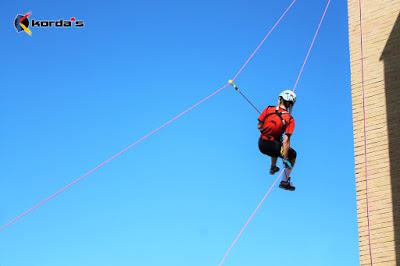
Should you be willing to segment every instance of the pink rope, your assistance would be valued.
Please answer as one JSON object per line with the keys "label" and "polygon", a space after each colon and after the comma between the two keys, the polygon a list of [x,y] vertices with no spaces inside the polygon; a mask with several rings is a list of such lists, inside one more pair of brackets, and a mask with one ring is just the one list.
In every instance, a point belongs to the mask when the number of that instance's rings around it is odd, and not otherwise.
{"label": "pink rope", "polygon": [[[17,222],[21,219],[37,209],[46,203],[64,192],[87,177],[128,151],[132,148],[145,140],[162,129],[186,114],[191,111],[198,106],[218,94],[227,87],[230,85],[226,84],[225,85],[179,114],[174,117],[156,129],[145,135],[136,141],[129,145],[121,151],[115,154],[92,169],[83,175],[60,189],[42,201],[27,210],[21,214],[0,227],[0,232],[4,230]],[[269,36],[274,30],[290,9],[297,0],[293,0],[293,1],[290,5],[274,25],[261,42],[242,66],[239,70],[234,76],[233,80],[237,78],[252,59],[264,43]]]}
{"label": "pink rope", "polygon": [[370,261],[370,265],[373,266],[373,261],[371,243],[371,234],[369,209],[368,182],[368,172],[367,141],[366,118],[366,106],[365,91],[364,60],[364,40],[363,36],[362,17],[362,2],[363,1],[359,0],[360,28],[360,38],[361,60],[361,75],[362,97],[363,119],[363,126],[364,148],[365,181],[366,197],[366,206],[367,216],[368,238],[368,242]]}
{"label": "pink rope", "polygon": [[[271,192],[274,187],[284,171],[283,169],[278,177],[270,187],[250,217],[242,228],[225,253],[218,266],[223,266],[227,257],[231,252],[233,248],[236,244],[250,223],[253,219],[260,208],[263,204],[266,199]],[[331,0],[328,0],[324,11],[321,17],[319,24],[315,33],[313,39],[309,48],[302,66],[297,78],[296,82],[293,88],[294,92],[296,88],[302,74],[305,66],[308,60],[310,54],[314,45],[316,39],[321,27],[323,21],[327,13]]]}
{"label": "pink rope", "polygon": [[224,265],[226,259],[231,252],[233,248],[239,240],[244,232],[247,228],[248,226],[254,218],[258,211],[260,209],[264,202],[272,191],[278,181],[282,175],[284,171],[284,168],[281,172],[270,187],[255,209],[246,222],[225,253],[220,262],[217,266],[221,266]]}
{"label": "pink rope", "polygon": [[160,126],[137,140],[129,145],[121,151],[115,154],[81,176],[57,191],[42,201],[35,205],[0,227],[0,232],[11,226],[24,217],[37,209],[43,205],[64,192],[90,175],[125,153],[162,129],[180,118],[194,109],[211,98],[215,96],[230,85],[226,84],[225,85],[199,101],[187,109],[172,118]]}
{"label": "pink rope", "polygon": [[301,68],[298,75],[295,83],[293,87],[293,91],[295,91],[297,87],[299,81],[303,73],[304,69],[312,50],[316,39],[319,33],[320,29],[328,10],[331,0],[328,0],[324,11],[322,15],[318,26],[311,43],[305,58]]}
{"label": "pink rope", "polygon": [[253,52],[241,67],[236,74],[232,79],[234,81],[235,81],[237,77],[241,74],[244,69],[253,58],[258,51],[263,45],[264,43],[270,35],[280,23],[287,14],[297,0],[293,0],[286,10],[284,12],[265,36]]}

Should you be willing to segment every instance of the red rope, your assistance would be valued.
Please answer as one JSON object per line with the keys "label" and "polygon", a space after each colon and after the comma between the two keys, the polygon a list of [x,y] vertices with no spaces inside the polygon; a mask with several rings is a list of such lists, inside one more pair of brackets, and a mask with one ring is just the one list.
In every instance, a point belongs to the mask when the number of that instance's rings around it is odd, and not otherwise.
{"label": "red rope", "polygon": [[359,0],[359,10],[360,18],[359,16],[360,24],[360,39],[361,61],[361,76],[362,98],[363,120],[363,127],[364,149],[364,167],[365,173],[366,207],[367,222],[368,232],[368,245],[369,249],[370,265],[373,265],[372,253],[371,242],[371,233],[370,222],[369,207],[368,184],[368,172],[367,141],[366,118],[365,92],[364,59],[364,40],[363,35],[362,18],[363,20],[362,13],[362,2],[363,1]]}
{"label": "red rope", "polygon": [[[54,198],[58,196],[67,190],[103,167],[109,163],[116,159],[131,149],[159,131],[170,124],[177,120],[197,107],[201,104],[220,93],[222,91],[230,85],[226,84],[220,88],[196,103],[187,109],[177,115],[157,128],[129,145],[121,151],[115,154],[81,176],[65,186],[60,189],[48,197],[25,211],[5,224],[0,227],[0,233],[4,230],[17,222],[40,207]],[[276,22],[263,39],[241,67],[234,76],[233,80],[237,78],[259,50],[270,35],[280,23],[290,9],[297,0],[293,0],[293,1],[290,5]]]}

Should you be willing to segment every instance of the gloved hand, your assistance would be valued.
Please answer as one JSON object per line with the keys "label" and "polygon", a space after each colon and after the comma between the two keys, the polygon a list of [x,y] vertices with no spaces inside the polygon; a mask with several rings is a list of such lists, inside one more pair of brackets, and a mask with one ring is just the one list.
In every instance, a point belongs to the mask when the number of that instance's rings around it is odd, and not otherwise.
{"label": "gloved hand", "polygon": [[294,168],[293,167],[293,164],[288,160],[287,159],[283,159],[283,162],[285,166],[286,167],[290,169]]}

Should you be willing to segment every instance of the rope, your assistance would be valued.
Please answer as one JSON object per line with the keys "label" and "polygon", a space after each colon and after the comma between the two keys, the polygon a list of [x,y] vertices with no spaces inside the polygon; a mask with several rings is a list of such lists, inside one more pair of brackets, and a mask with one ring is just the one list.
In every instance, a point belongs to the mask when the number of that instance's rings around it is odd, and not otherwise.
{"label": "rope", "polygon": [[[325,8],[320,20],[316,31],[313,38],[306,55],[301,68],[299,72],[295,83],[292,90],[295,91],[301,77],[303,73],[305,66],[307,63],[310,55],[314,46],[315,42],[320,30],[322,23],[323,22],[329,7],[331,0],[329,0]],[[240,90],[237,86],[233,84],[235,89],[258,113],[262,113],[260,111],[250,99],[242,92]],[[282,19],[286,14],[294,3],[293,1],[292,3],[289,7],[280,18],[278,21],[282,20]],[[235,79],[232,79],[232,84],[234,80]],[[260,43],[262,43],[266,40],[264,40]],[[238,70],[241,72],[242,69]],[[258,48],[258,46],[256,50],[260,49]]]}
{"label": "rope", "polygon": [[232,81],[232,84],[235,90],[255,109],[256,113],[257,111],[260,115],[261,113],[261,112],[251,100],[243,93],[241,91],[235,84],[233,84],[233,80],[230,80],[229,83],[231,83]]}
{"label": "rope", "polygon": [[231,80],[235,81],[237,77],[241,74],[244,69],[253,58],[258,51],[263,45],[264,43],[270,35],[280,23],[287,14],[297,0],[293,0],[291,3],[279,18],[275,23],[273,26],[265,36],[253,52],[245,62]]}
{"label": "rope", "polygon": [[261,111],[255,106],[256,105],[252,103],[240,90],[237,90],[240,95],[256,110],[256,113],[257,111],[260,115],[261,113]]}
{"label": "rope", "polygon": [[272,191],[278,181],[282,175],[284,171],[284,169],[283,169],[275,180],[259,203],[248,219],[244,225],[241,229],[239,233],[235,238],[225,253],[220,262],[217,266],[221,266],[224,265],[226,259],[230,253],[233,248],[239,240],[244,232],[247,228],[248,226],[254,218],[258,211],[260,209],[264,202]]}
{"label": "rope", "polygon": [[366,197],[366,204],[368,235],[368,243],[369,251],[370,265],[372,266],[373,264],[372,254],[371,239],[370,217],[369,212],[368,179],[368,172],[367,141],[366,118],[366,108],[365,101],[366,103],[365,95],[365,91],[364,60],[364,40],[363,36],[362,15],[362,0],[359,0],[359,14],[360,14],[359,18],[360,22],[360,39],[361,61],[361,76],[362,98],[363,120],[363,126],[364,148],[365,181]]}
{"label": "rope", "polygon": [[[101,163],[70,183],[60,189],[48,197],[25,211],[5,224],[0,227],[0,233],[20,220],[40,207],[61,194],[70,188],[86,178],[122,155],[127,152],[135,146],[139,144],[162,129],[180,118],[197,107],[201,104],[220,93],[222,91],[230,85],[225,83],[225,85],[199,101],[187,109],[177,115],[149,133],[145,135],[129,145],[121,151],[115,154]],[[233,80],[237,78],[242,72],[249,63],[254,57],[266,40],[286,15],[296,1],[297,0],[293,0],[289,6],[265,36],[263,39],[234,76]]]}
{"label": "rope", "polygon": [[[231,252],[233,248],[236,244],[248,226],[255,216],[274,187],[284,171],[283,169],[280,174],[270,187],[249,218],[229,247],[225,253],[218,266],[223,266],[225,262],[226,259]],[[318,26],[311,43],[304,61],[297,78],[293,91],[295,91],[297,85],[303,72],[305,66],[308,60],[310,54],[314,45],[316,38],[317,37],[321,27],[323,21],[326,16],[327,11],[329,7],[331,0],[328,0],[326,6],[322,15]]]}
{"label": "rope", "polygon": [[312,50],[316,39],[319,33],[320,29],[325,17],[327,12],[330,5],[331,0],[328,0],[324,11],[322,15],[316,31],[313,38],[308,50],[305,58],[301,68],[298,75],[295,83],[293,87],[293,91],[295,91],[297,87],[299,81],[303,73],[304,69]]}
{"label": "rope", "polygon": [[255,112],[261,113],[261,112],[251,100],[235,85],[234,84],[234,82],[248,64],[251,61],[267,39],[280,23],[286,16],[297,0],[293,0],[274,24],[272,27],[264,37],[253,52],[245,62],[240,68],[231,81],[230,79],[230,84],[233,85],[235,90],[257,111]]}
{"label": "rope", "polygon": [[5,224],[0,227],[0,232],[4,230],[35,210],[59,195],[86,178],[103,167],[127,152],[134,147],[147,139],[162,129],[180,118],[211,98],[215,96],[224,90],[229,85],[227,84],[220,88],[204,98],[199,101],[187,109],[172,118],[157,128],[130,144],[125,148],[119,152],[113,155],[70,183],[60,189],[45,199],[30,208]]}

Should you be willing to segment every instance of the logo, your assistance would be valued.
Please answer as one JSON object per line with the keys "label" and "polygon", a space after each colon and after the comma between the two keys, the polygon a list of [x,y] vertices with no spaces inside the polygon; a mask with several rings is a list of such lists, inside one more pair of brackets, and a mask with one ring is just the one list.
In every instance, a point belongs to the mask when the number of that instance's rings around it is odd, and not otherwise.
{"label": "logo", "polygon": [[17,31],[18,32],[25,31],[30,37],[32,34],[32,33],[29,28],[29,26],[30,22],[28,18],[31,14],[32,13],[27,13],[24,15],[18,15],[16,16],[14,24]]}
{"label": "logo", "polygon": [[15,27],[18,33],[23,31],[30,36],[32,36],[32,32],[30,28],[71,28],[73,27],[80,28],[84,26],[84,21],[82,20],[78,20],[74,17],[71,17],[71,18],[67,20],[63,19],[55,20],[36,20],[32,19],[30,20],[29,18],[31,15],[30,11],[24,15],[18,14],[15,19],[14,24]]}

